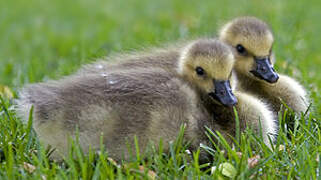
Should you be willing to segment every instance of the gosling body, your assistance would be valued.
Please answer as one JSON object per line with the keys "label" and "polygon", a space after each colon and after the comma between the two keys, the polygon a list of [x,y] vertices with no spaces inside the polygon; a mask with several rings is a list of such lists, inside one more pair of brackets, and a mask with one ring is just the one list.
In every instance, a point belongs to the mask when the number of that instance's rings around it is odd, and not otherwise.
{"label": "gosling body", "polygon": [[241,91],[249,93],[258,97],[270,105],[275,115],[280,111],[284,103],[294,111],[295,111],[297,115],[301,115],[301,113],[305,114],[308,109],[308,101],[307,94],[304,88],[297,81],[292,78],[282,74],[279,75],[279,81],[272,85],[267,83],[249,79],[239,74],[238,84],[237,89]]}
{"label": "gosling body", "polygon": [[[190,44],[181,52],[174,75],[162,68],[152,68],[138,67],[134,69],[120,68],[116,71],[97,73],[97,72],[73,75],[60,80],[26,86],[21,92],[18,104],[18,114],[27,120],[31,106],[34,106],[34,120],[33,125],[40,139],[44,144],[52,146],[57,149],[54,158],[59,159],[67,154],[69,147],[68,137],[74,137],[78,130],[79,143],[85,152],[90,147],[95,150],[100,149],[100,137],[103,137],[103,142],[110,156],[118,160],[123,159],[128,159],[129,155],[127,151],[126,140],[130,143],[131,149],[133,149],[133,137],[137,136],[140,147],[142,151],[150,144],[158,145],[160,137],[165,141],[165,150],[169,142],[175,139],[181,125],[186,124],[185,135],[186,141],[191,141],[191,150],[198,148],[200,143],[208,144],[208,140],[204,133],[206,127],[221,132],[225,138],[229,139],[229,135],[235,135],[233,115],[223,119],[218,115],[230,108],[222,108],[220,104],[235,105],[235,97],[230,91],[228,81],[230,77],[234,61],[233,55],[227,46],[216,40],[200,40]],[[269,122],[274,120],[264,110],[268,111],[259,100],[253,101],[245,95],[237,94],[237,98],[240,102],[236,107],[239,112],[240,120],[242,124],[242,130],[247,126],[252,126],[257,132],[259,120],[263,121],[264,135],[264,142],[268,144],[268,135],[275,133],[275,129]],[[220,83],[225,92],[223,95],[216,91]],[[244,107],[248,105],[253,106],[250,110]],[[230,123],[220,123],[226,119]],[[209,100],[214,96],[216,100]]]}

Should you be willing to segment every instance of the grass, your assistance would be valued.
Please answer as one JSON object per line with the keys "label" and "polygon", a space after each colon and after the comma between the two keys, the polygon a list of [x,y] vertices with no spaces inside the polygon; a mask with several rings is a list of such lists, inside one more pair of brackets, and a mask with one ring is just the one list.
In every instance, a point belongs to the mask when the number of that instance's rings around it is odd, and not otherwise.
{"label": "grass", "polygon": [[[14,112],[12,101],[7,98],[1,99],[0,112],[0,173],[0,179],[114,179],[131,179],[152,178],[154,171],[159,179],[192,179],[231,178],[246,179],[250,178],[275,179],[320,179],[321,162],[319,161],[321,149],[321,134],[320,130],[321,98],[319,91],[321,84],[321,56],[320,35],[321,25],[319,18],[321,14],[321,4],[318,0],[304,1],[279,0],[263,1],[222,1],[163,0],[159,1],[137,0],[89,0],[67,1],[60,0],[50,1],[32,0],[26,1],[20,0],[10,1],[0,0],[0,85],[10,87],[14,94],[26,83],[38,82],[48,79],[56,79],[74,72],[83,64],[91,62],[112,52],[126,51],[177,40],[205,36],[213,36],[221,24],[234,17],[244,15],[253,15],[267,21],[274,31],[276,42],[274,48],[277,57],[276,68],[279,72],[294,77],[309,90],[313,106],[310,117],[296,118],[295,130],[289,131],[286,126],[287,116],[280,117],[281,128],[276,145],[277,149],[271,152],[250,130],[238,136],[237,151],[242,152],[242,156],[229,146],[224,146],[224,139],[208,131],[210,139],[219,139],[221,150],[215,151],[208,149],[213,154],[213,161],[208,165],[197,164],[197,152],[191,155],[186,154],[180,135],[172,145],[169,155],[159,150],[154,150],[148,161],[143,161],[135,155],[132,162],[114,164],[102,148],[99,154],[91,153],[83,155],[80,148],[75,144],[70,156],[62,163],[50,162],[47,157],[50,152],[38,142],[35,133],[30,126],[32,121],[24,126]],[[247,161],[254,156],[260,161],[253,167]],[[210,170],[211,166],[216,166],[217,171],[211,175]]]}

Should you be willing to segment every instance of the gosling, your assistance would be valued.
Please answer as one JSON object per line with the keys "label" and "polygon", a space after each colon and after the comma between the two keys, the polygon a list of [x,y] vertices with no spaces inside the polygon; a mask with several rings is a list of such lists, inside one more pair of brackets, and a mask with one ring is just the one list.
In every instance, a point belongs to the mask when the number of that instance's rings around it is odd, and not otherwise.
{"label": "gosling", "polygon": [[253,17],[241,17],[233,20],[222,27],[219,34],[219,39],[231,46],[234,52],[236,61],[234,66],[234,70],[237,77],[237,89],[254,95],[264,100],[272,105],[272,109],[275,115],[279,112],[283,102],[296,112],[299,115],[306,112],[308,108],[308,103],[307,94],[303,87],[295,80],[285,75],[278,75],[275,71],[273,67],[275,60],[272,50],[274,39],[270,28],[265,22]]}
{"label": "gosling", "polygon": [[[18,114],[28,120],[28,112],[31,106],[34,106],[34,119],[33,126],[41,141],[46,145],[51,145],[57,149],[54,159],[67,154],[69,148],[68,137],[71,136],[75,138],[76,129],[78,129],[79,144],[85,152],[90,147],[94,149],[99,149],[101,135],[103,138],[103,142],[110,156],[118,160],[130,158],[126,151],[126,140],[133,143],[133,137],[138,136],[139,147],[143,150],[150,144],[157,144],[160,138],[167,142],[174,141],[181,124],[186,124],[185,138],[192,142],[191,149],[196,149],[200,143],[207,144],[208,140],[204,133],[205,126],[221,132],[227,138],[231,128],[216,123],[213,107],[208,107],[208,99],[213,98],[213,102],[227,106],[234,106],[237,101],[230,89],[229,80],[234,61],[232,53],[226,45],[216,40],[198,40],[186,46],[178,59],[177,77],[161,68],[145,68],[127,69],[103,74],[95,73],[85,75],[73,75],[57,81],[51,81],[47,83],[41,83],[27,86],[21,91],[18,103]],[[258,116],[263,117],[260,121],[269,121],[273,119],[263,110],[264,106],[255,106],[251,111],[257,115],[248,123],[258,129]],[[275,132],[269,122],[263,122],[264,138],[267,139],[268,135]],[[241,114],[247,108],[237,105],[242,108]],[[257,112],[255,108],[261,108]]]}

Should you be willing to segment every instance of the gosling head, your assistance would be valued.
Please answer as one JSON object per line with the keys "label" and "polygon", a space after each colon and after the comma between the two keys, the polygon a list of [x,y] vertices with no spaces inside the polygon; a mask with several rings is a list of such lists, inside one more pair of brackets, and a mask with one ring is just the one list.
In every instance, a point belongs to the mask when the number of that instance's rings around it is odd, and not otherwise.
{"label": "gosling head", "polygon": [[220,32],[219,36],[221,40],[231,46],[234,52],[235,58],[236,60],[234,68],[237,73],[241,73],[249,77],[253,78],[257,80],[262,80],[269,83],[276,83],[279,78],[273,67],[272,56],[272,48],[274,39],[272,33],[270,29],[266,23],[256,18],[252,17],[243,17],[235,19],[223,26]]}
{"label": "gosling head", "polygon": [[236,97],[233,95],[230,84],[229,80],[234,63],[234,58],[233,54],[230,49],[227,45],[218,40],[213,40],[206,39],[195,41],[186,47],[184,51],[181,54],[179,61],[178,69],[178,73],[185,79],[197,88],[201,92],[207,94],[215,100],[222,104],[226,106],[232,106],[236,105],[237,101]]}

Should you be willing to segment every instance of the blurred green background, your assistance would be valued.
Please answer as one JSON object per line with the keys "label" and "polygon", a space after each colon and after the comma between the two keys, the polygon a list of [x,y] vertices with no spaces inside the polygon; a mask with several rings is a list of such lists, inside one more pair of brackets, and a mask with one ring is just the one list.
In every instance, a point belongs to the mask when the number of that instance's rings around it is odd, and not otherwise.
{"label": "blurred green background", "polygon": [[270,24],[275,34],[276,41],[274,48],[277,57],[276,68],[279,72],[292,76],[302,83],[310,92],[315,105],[316,113],[321,113],[321,105],[319,90],[321,86],[321,35],[321,1],[315,0],[308,1],[278,0],[271,0],[267,1],[259,0],[248,1],[244,0],[235,1],[229,0],[216,1],[162,0],[155,1],[147,0],[79,0],[75,1],[57,0],[0,0],[0,84],[9,86],[15,91],[26,83],[37,82],[49,79],[56,79],[74,72],[82,65],[107,55],[112,52],[117,52],[140,49],[144,47],[170,42],[180,39],[187,39],[202,36],[212,36],[216,34],[218,27],[234,17],[247,15],[256,16],[264,20]]}

